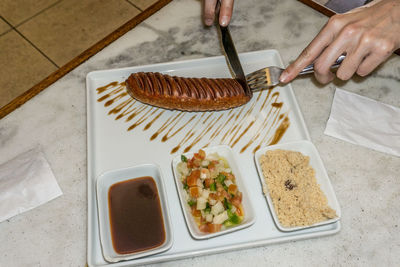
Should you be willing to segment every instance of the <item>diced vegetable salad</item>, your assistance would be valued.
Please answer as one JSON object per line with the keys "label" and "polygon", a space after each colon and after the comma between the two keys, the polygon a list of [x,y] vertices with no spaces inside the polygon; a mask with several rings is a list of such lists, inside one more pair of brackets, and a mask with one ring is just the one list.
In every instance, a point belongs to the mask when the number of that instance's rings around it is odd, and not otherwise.
{"label": "diced vegetable salad", "polygon": [[192,158],[187,158],[182,154],[181,161],[177,166],[177,172],[181,175],[181,179],[185,193],[185,198],[187,203],[191,208],[191,212],[195,219],[200,231],[207,233],[213,233],[240,224],[244,218],[244,214],[242,204],[242,193],[238,190],[234,176],[228,163],[224,158],[215,153],[207,155],[203,150],[199,150]]}

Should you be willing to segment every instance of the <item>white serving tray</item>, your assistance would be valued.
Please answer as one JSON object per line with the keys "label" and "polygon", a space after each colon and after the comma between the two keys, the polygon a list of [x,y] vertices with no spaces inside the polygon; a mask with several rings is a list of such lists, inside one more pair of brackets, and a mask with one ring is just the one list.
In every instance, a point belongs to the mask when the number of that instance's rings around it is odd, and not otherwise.
{"label": "white serving tray", "polygon": [[[293,232],[282,232],[278,230],[269,211],[255,166],[253,149],[258,145],[267,146],[286,115],[291,123],[279,143],[310,139],[305,123],[290,85],[274,88],[268,97],[268,91],[255,93],[251,101],[244,106],[229,111],[199,113],[162,110],[129,100],[129,96],[122,94],[124,88],[116,86],[116,82],[123,82],[132,72],[147,71],[156,71],[185,77],[231,77],[223,56],[209,58],[92,72],[87,75],[87,107],[88,185],[88,266],[128,266],[146,264],[258,246],[289,241],[329,235],[340,231],[340,222]],[[102,172],[147,163],[154,163],[160,166],[164,179],[170,211],[174,242],[172,248],[165,252],[143,258],[110,264],[104,260],[100,245],[96,196],[96,179]],[[251,226],[242,230],[206,240],[196,240],[192,238],[186,226],[175,185],[171,165],[172,159],[189,147],[191,152],[206,145],[212,146],[226,143],[232,147],[242,170],[246,170],[246,183],[258,220]],[[245,73],[249,73],[266,66],[274,65],[284,67],[278,52],[275,49],[239,54]],[[100,93],[95,89],[117,81]],[[270,99],[277,103],[274,108],[271,104]],[[283,102],[283,106],[278,110],[279,102]],[[125,116],[116,120],[120,114]],[[248,148],[241,151],[248,144]]]}

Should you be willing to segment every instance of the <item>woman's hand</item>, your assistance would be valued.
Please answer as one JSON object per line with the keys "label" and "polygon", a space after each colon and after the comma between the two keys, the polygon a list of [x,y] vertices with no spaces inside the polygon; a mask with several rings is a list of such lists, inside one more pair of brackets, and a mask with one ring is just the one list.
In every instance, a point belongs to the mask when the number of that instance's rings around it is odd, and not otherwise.
{"label": "woman's hand", "polygon": [[[234,0],[221,0],[221,4],[219,18],[219,24],[222,26],[227,26],[231,20],[233,9]],[[204,0],[204,22],[207,26],[211,26],[213,24],[215,16],[215,12],[217,1],[218,0]]]}
{"label": "woman's hand", "polygon": [[314,61],[315,77],[320,83],[325,84],[333,80],[334,74],[330,71],[330,67],[340,55],[346,54],[346,57],[337,71],[336,76],[342,80],[348,80],[356,73],[361,76],[365,76],[372,72],[376,67],[387,59],[396,49],[400,47],[400,0],[376,0],[368,5],[344,14],[336,15],[330,18],[328,22],[314,39],[303,51],[297,59],[291,64],[287,68],[282,74],[280,78],[281,82],[287,83],[294,79],[302,69]]}

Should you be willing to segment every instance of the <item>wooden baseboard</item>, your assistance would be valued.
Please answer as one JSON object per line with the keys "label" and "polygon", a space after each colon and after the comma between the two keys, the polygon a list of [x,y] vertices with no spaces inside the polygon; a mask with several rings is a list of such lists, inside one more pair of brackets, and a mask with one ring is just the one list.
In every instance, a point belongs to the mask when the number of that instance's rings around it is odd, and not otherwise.
{"label": "wooden baseboard", "polygon": [[127,32],[159,10],[173,0],[160,0],[130,20],[110,34],[82,53],[34,86],[4,106],[0,108],[0,119],[4,117],[22,105],[42,91],[81,64]]}

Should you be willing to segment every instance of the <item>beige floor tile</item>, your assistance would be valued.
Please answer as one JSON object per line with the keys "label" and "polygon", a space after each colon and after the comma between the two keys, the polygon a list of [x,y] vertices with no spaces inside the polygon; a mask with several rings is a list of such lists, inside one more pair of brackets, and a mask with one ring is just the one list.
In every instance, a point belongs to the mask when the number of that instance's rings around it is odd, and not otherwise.
{"label": "beige floor tile", "polygon": [[0,18],[0,35],[4,33],[11,28],[7,23]]}
{"label": "beige floor tile", "polygon": [[0,15],[4,17],[4,19],[10,23],[11,25],[15,26],[27,19],[37,14],[46,8],[60,0],[0,0]]}
{"label": "beige floor tile", "polygon": [[148,8],[150,6],[158,1],[159,0],[127,0],[142,10],[144,10]]}
{"label": "beige floor tile", "polygon": [[7,62],[7,64],[2,65],[0,69],[0,108],[36,84],[57,69],[54,65],[33,47],[15,31],[10,31],[0,37],[0,62]]}
{"label": "beige floor tile", "polygon": [[139,10],[124,0],[84,0],[65,0],[16,28],[59,66],[64,65],[85,50],[115,30],[124,23],[139,14]]}

